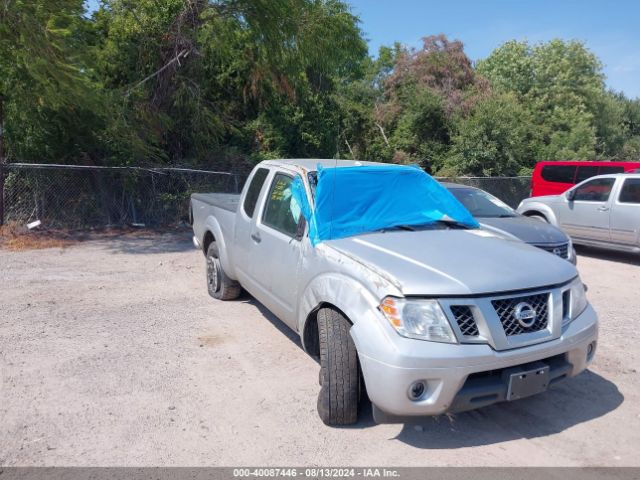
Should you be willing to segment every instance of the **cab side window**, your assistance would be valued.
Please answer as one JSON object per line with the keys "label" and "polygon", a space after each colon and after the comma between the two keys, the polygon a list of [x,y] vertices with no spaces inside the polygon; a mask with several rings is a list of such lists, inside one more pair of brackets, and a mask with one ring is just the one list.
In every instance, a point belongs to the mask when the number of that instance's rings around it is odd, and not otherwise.
{"label": "cab side window", "polygon": [[621,190],[619,197],[619,202],[623,203],[627,203],[640,204],[640,179],[625,179],[624,183]]}
{"label": "cab side window", "polygon": [[268,169],[260,168],[255,173],[247,190],[243,205],[243,209],[247,216],[252,217],[255,209],[260,192],[269,172]]}
{"label": "cab side window", "polygon": [[574,201],[606,202],[608,199],[616,179],[610,178],[602,178],[589,181],[576,189],[575,192]]}
{"label": "cab side window", "polygon": [[288,175],[277,173],[274,178],[267,198],[267,202],[264,210],[262,223],[293,238],[296,234],[297,228],[301,215],[301,209],[297,202],[292,195],[292,190],[291,186],[293,181],[292,177]]}

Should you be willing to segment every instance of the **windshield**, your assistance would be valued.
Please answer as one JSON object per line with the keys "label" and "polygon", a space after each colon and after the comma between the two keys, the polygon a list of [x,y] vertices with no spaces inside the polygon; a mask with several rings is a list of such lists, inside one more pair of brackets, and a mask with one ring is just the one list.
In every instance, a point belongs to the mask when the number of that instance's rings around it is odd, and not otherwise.
{"label": "windshield", "polygon": [[466,208],[475,217],[512,217],[517,215],[513,209],[497,198],[482,190],[471,188],[465,188],[456,187],[448,189]]}
{"label": "windshield", "polygon": [[443,223],[450,228],[477,228],[478,224],[467,210],[444,187],[423,171],[416,167],[392,165],[320,168],[317,172],[310,172],[307,177],[314,202],[313,208],[308,204],[302,181],[299,177],[292,185],[292,192],[309,224],[309,236],[313,246],[322,241],[393,229],[410,229]]}

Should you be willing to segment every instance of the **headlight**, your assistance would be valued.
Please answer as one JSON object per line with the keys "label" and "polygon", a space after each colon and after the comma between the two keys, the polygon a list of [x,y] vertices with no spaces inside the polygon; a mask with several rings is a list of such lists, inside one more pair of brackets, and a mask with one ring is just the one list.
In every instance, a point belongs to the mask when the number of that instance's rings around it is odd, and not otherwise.
{"label": "headlight", "polygon": [[436,300],[409,300],[390,297],[386,297],[380,305],[380,309],[398,333],[405,337],[436,342],[457,343],[449,322],[439,304]]}
{"label": "headlight", "polygon": [[583,312],[586,308],[588,304],[586,296],[586,291],[584,286],[580,279],[578,278],[571,284],[570,289],[570,308],[569,315],[570,321],[573,320]]}

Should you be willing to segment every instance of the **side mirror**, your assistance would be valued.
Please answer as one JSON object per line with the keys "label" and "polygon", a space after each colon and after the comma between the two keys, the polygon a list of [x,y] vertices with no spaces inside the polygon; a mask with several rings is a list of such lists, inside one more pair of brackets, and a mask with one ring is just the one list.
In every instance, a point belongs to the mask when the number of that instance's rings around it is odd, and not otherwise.
{"label": "side mirror", "polygon": [[575,190],[571,190],[567,192],[566,196],[567,200],[571,202],[574,200],[575,196]]}
{"label": "side mirror", "polygon": [[295,239],[299,241],[304,237],[306,222],[305,218],[301,215],[297,225]]}

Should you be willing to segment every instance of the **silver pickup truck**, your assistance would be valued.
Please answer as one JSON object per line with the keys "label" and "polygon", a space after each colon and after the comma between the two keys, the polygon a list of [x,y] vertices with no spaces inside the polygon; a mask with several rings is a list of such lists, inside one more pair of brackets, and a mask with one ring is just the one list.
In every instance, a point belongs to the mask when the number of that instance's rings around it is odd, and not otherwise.
{"label": "silver pickup truck", "polygon": [[[443,218],[420,225],[401,225],[313,243],[309,231],[323,227],[309,221],[292,191],[297,183],[312,209],[319,193],[318,170],[371,167],[383,169],[383,163],[325,160],[276,160],[259,163],[252,171],[240,195],[220,194],[192,194],[190,210],[195,245],[206,255],[208,293],[219,301],[236,299],[244,288],[300,336],[304,350],[320,361],[319,415],[328,426],[356,423],[362,399],[370,398],[377,423],[404,422],[418,417],[472,409],[541,393],[554,383],[582,372],[594,357],[598,332],[597,315],[586,300],[585,289],[573,264],[537,248]],[[356,209],[361,187],[357,182],[340,194],[347,207],[352,200]],[[408,191],[392,189],[394,202],[415,201]],[[394,170],[381,174],[390,187],[396,185]],[[452,197],[442,186],[439,195]],[[353,212],[354,216],[367,214],[366,209]]]}
{"label": "silver pickup truck", "polygon": [[563,194],[528,198],[522,201],[517,209],[520,214],[544,221],[561,228],[568,233],[576,244],[635,253],[640,253],[640,173],[625,173],[594,176],[573,187]]}

